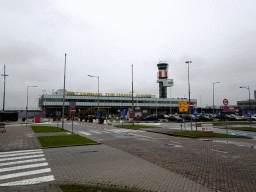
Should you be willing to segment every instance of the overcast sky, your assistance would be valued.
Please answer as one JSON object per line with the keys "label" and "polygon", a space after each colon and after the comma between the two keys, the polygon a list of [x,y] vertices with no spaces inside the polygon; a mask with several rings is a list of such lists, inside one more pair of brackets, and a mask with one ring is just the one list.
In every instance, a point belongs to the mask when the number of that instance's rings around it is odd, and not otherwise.
{"label": "overcast sky", "polygon": [[[88,77],[88,75],[100,76],[100,93],[118,93],[129,94],[131,90],[132,72],[131,67],[133,63],[134,74],[134,92],[141,94],[158,94],[157,73],[157,64],[161,59],[169,63],[169,78],[174,80],[174,87],[168,89],[168,97],[177,98],[188,97],[188,65],[184,62],[192,61],[189,67],[190,72],[191,98],[198,100],[198,106],[213,105],[213,82],[221,82],[215,85],[215,105],[221,105],[224,98],[228,99],[230,104],[235,105],[238,100],[245,100],[249,98],[248,90],[238,88],[242,86],[250,86],[251,98],[254,98],[253,94],[256,89],[256,10],[256,0],[200,0],[196,1],[182,0],[177,1],[147,0],[126,1],[98,0],[91,1],[59,0],[0,0],[0,72],[4,74],[4,65],[6,65],[6,74],[10,75],[6,79],[6,100],[5,109],[26,109],[27,86],[39,86],[35,88],[29,88],[29,109],[34,109],[43,90],[50,94],[52,90],[63,89],[64,75],[64,55],[67,54],[66,90],[77,92],[97,92],[97,79]],[[0,110],[2,107],[4,84],[4,77],[0,78]]]}

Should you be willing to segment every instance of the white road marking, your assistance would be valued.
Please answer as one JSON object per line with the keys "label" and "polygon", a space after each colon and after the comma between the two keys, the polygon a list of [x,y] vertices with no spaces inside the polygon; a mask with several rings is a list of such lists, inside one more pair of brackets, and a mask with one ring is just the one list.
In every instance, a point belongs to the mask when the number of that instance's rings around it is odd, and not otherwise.
{"label": "white road marking", "polygon": [[4,152],[0,152],[0,156],[2,154],[7,154],[16,153],[29,152],[38,151],[42,151],[42,149],[37,149],[35,150],[26,150],[18,151]]}
{"label": "white road marking", "polygon": [[46,182],[53,181],[55,180],[53,175],[49,175],[51,176],[38,177],[36,178],[23,180],[19,181],[11,182],[0,184],[0,186],[9,186],[24,185],[28,185],[41,183]]}
{"label": "white road marking", "polygon": [[40,158],[38,159],[25,160],[12,162],[4,163],[0,163],[0,166],[12,165],[17,164],[22,164],[34,162],[45,161],[47,160],[44,158]]}
{"label": "white road marking", "polygon": [[47,169],[43,169],[31,171],[17,173],[4,175],[0,176],[0,180],[2,180],[12,178],[24,176],[30,175],[43,173],[50,172],[51,172],[51,169],[49,168],[45,168]]}
{"label": "white road marking", "polygon": [[27,159],[32,158],[43,157],[44,155],[45,154],[41,154],[39,155],[34,155],[28,156],[14,157],[10,158],[0,159],[0,162],[3,161],[15,160],[20,159]]}
{"label": "white road marking", "polygon": [[92,134],[87,132],[82,131],[78,132],[78,133],[86,135],[92,135]]}
{"label": "white road marking", "polygon": [[31,152],[23,153],[25,152],[21,153],[8,154],[2,155],[0,153],[0,158],[4,157],[8,157],[9,155],[9,157],[14,156],[18,156],[32,154],[36,154],[43,153],[43,151],[37,151],[35,152]]}
{"label": "white road marking", "polygon": [[228,152],[216,150],[211,149],[211,151],[214,151],[222,153],[228,153]]}
{"label": "white road marking", "polygon": [[103,134],[101,132],[97,131],[89,131],[96,134]]}
{"label": "white road marking", "polygon": [[47,161],[46,163],[42,163],[32,164],[19,166],[13,167],[4,168],[0,169],[0,173],[2,172],[6,172],[11,171],[23,169],[33,168],[45,166],[49,166],[48,165]]}

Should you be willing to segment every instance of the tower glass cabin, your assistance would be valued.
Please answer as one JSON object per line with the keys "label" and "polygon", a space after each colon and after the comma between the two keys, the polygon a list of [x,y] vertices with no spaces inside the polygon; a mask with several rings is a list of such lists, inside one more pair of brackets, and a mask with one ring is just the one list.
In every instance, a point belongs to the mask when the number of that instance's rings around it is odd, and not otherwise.
{"label": "tower glass cabin", "polygon": [[157,65],[158,69],[157,76],[157,83],[159,83],[159,98],[167,98],[167,87],[172,87],[173,85],[173,79],[167,79],[168,77],[168,63],[164,62],[159,62]]}

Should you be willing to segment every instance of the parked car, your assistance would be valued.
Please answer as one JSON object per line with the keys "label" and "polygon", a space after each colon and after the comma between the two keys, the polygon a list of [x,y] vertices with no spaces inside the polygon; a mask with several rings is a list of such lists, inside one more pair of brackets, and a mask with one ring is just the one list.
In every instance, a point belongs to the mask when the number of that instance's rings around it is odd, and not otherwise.
{"label": "parked car", "polygon": [[150,115],[148,116],[143,118],[143,120],[149,121],[153,121],[156,120],[157,122],[158,118],[156,115]]}
{"label": "parked car", "polygon": [[198,117],[197,117],[194,115],[186,114],[185,116],[184,114],[182,118],[185,120],[189,120],[187,121],[191,120],[191,115],[192,117],[192,121],[196,121],[197,120],[198,122]]}
{"label": "parked car", "polygon": [[237,115],[233,116],[233,119],[237,121],[241,121],[242,120],[240,116],[235,116]]}
{"label": "parked car", "polygon": [[214,120],[210,117],[205,115],[201,115],[197,118],[199,118],[199,121],[211,121]]}
{"label": "parked car", "polygon": [[169,115],[168,120],[169,121],[181,121],[184,120],[177,115]]}
{"label": "parked car", "polygon": [[[247,117],[246,116],[241,116],[241,120],[245,120],[243,121],[247,120]],[[256,121],[256,116],[255,119]]]}
{"label": "parked car", "polygon": [[221,121],[225,121],[226,120],[226,116],[224,114],[216,116],[216,119],[219,119]]}

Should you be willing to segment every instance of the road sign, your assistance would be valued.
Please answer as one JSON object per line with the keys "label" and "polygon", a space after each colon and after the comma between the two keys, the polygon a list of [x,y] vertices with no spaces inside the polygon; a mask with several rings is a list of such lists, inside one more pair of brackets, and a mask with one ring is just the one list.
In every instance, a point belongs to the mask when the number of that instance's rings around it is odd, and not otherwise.
{"label": "road sign", "polygon": [[192,109],[194,108],[194,105],[191,101],[189,104],[189,108]]}
{"label": "road sign", "polygon": [[178,102],[179,106],[179,112],[188,112],[188,109],[187,102]]}
{"label": "road sign", "polygon": [[221,112],[218,112],[219,117],[221,114]]}
{"label": "road sign", "polygon": [[193,114],[196,115],[198,114],[198,110],[197,109],[193,109]]}
{"label": "road sign", "polygon": [[251,110],[247,110],[247,115],[250,116],[251,116],[252,112]]}
{"label": "road sign", "polygon": [[226,104],[226,107],[225,105],[223,109],[226,113],[229,109],[229,108]]}
{"label": "road sign", "polygon": [[71,109],[70,107],[70,113],[72,114],[76,113],[76,109],[72,107]]}
{"label": "road sign", "polygon": [[226,107],[228,105],[228,101],[229,100],[225,99],[224,98],[223,103]]}

